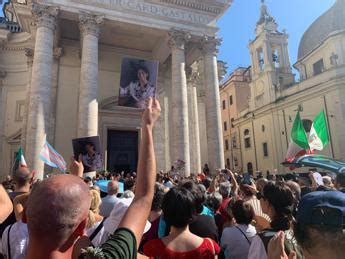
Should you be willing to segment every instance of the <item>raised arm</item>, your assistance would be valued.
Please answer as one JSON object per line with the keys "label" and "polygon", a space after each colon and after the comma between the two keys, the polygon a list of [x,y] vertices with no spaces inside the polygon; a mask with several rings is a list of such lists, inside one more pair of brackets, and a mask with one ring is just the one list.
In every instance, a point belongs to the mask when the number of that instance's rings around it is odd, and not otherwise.
{"label": "raised arm", "polygon": [[227,169],[227,174],[230,176],[232,185],[233,193],[235,196],[236,198],[238,195],[239,187],[238,183],[234,174],[231,170]]}
{"label": "raised arm", "polygon": [[156,175],[156,163],[153,140],[153,127],[160,115],[161,109],[158,100],[152,99],[150,97],[147,107],[143,113],[142,118],[142,138],[140,146],[139,159],[138,164],[135,197],[132,203],[128,209],[121,222],[118,228],[126,228],[132,231],[136,237],[137,245],[138,246],[140,242],[144,229],[146,221],[149,215],[153,198]]}
{"label": "raised arm", "polygon": [[11,213],[13,209],[13,206],[11,201],[6,191],[2,185],[0,183],[0,223],[4,223],[3,222]]}

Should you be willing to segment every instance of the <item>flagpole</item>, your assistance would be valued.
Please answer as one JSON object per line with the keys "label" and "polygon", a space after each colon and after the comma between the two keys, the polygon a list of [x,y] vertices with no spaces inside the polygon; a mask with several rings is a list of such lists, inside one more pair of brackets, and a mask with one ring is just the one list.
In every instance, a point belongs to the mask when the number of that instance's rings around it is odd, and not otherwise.
{"label": "flagpole", "polygon": [[326,97],[325,95],[323,96],[324,102],[325,111],[326,115],[326,118],[328,130],[330,141],[330,149],[332,158],[334,158],[334,153],[333,144],[331,130],[329,121],[328,112]]}

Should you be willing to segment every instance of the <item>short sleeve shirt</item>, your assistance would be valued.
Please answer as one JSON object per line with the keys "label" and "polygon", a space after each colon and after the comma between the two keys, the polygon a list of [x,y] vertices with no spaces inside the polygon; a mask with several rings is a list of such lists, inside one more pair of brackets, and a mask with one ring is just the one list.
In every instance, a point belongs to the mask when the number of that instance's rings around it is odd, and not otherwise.
{"label": "short sleeve shirt", "polygon": [[100,247],[102,251],[104,259],[136,259],[137,257],[137,246],[136,239],[133,233],[133,232],[128,229],[124,228],[120,228],[115,231],[113,235],[111,235],[109,239]]}

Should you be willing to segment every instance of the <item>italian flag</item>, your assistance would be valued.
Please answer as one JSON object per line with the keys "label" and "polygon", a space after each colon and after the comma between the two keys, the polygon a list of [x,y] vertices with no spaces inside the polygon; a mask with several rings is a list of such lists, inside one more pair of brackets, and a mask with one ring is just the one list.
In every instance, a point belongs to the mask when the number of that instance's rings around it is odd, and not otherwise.
{"label": "italian flag", "polygon": [[17,163],[18,161],[19,167],[27,167],[26,161],[25,161],[23,149],[20,147],[17,154],[16,159]]}
{"label": "italian flag", "polygon": [[309,137],[309,142],[310,150],[319,150],[319,151],[323,150],[325,146],[329,143],[329,137],[328,130],[325,113],[326,112],[322,111],[316,116],[312,125]]}
{"label": "italian flag", "polygon": [[299,112],[298,112],[294,121],[292,129],[290,138],[290,142],[286,156],[285,160],[290,162],[294,160],[294,158],[301,156],[306,154],[309,149],[309,147],[308,138],[302,123]]}

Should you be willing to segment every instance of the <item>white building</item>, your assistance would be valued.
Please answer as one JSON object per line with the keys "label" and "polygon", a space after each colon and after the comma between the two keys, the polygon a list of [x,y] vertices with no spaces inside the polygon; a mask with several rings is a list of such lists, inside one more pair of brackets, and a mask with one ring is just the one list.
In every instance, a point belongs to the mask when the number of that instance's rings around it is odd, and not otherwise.
{"label": "white building", "polygon": [[[100,135],[108,170],[120,170],[122,165],[135,171],[140,135],[140,110],[117,106],[121,61],[123,57],[159,60],[158,96],[163,108],[162,116],[155,130],[155,138],[158,169],[168,170],[174,160],[181,159],[186,162],[186,174],[201,171],[201,162],[208,162],[211,168],[224,167],[217,65],[217,46],[221,43],[217,38],[216,20],[230,7],[232,0],[48,0],[11,0],[4,6],[6,20],[2,21],[0,32],[0,168],[2,176],[10,173],[15,153],[21,145],[24,149],[27,162],[31,168],[37,170],[42,178],[43,164],[37,157],[46,139],[66,158],[72,155],[71,139],[83,136]],[[120,156],[128,158],[119,165],[116,157]]]}

